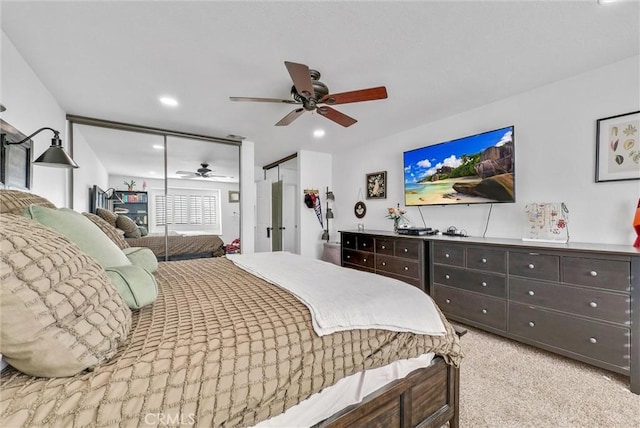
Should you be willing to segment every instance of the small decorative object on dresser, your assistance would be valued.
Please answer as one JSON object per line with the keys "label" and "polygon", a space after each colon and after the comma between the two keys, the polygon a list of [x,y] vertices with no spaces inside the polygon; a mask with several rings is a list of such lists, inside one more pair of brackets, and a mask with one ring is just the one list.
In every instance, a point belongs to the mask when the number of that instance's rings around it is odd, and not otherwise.
{"label": "small decorative object on dresser", "polygon": [[629,113],[613,116],[597,120],[596,143],[596,182],[611,181],[633,180],[640,179],[640,110]]}
{"label": "small decorative object on dresser", "polygon": [[401,221],[405,221],[406,222],[404,215],[406,212],[405,210],[401,210],[398,203],[396,208],[388,208],[388,213],[387,218],[393,220],[393,229],[396,234],[398,232],[398,228]]}
{"label": "small decorative object on dresser", "polygon": [[366,179],[367,190],[366,199],[386,199],[386,191],[387,185],[386,181],[388,172],[384,171],[366,174]]}
{"label": "small decorative object on dresser", "polygon": [[639,199],[634,219],[633,224],[633,226],[637,235],[636,239],[633,245],[635,247],[640,247],[640,199]]}

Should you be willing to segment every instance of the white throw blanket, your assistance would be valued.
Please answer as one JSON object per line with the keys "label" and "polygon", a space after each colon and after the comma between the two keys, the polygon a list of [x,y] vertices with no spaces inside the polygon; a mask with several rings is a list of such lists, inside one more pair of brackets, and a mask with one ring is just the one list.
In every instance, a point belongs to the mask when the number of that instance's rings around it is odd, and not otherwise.
{"label": "white throw blanket", "polygon": [[227,255],[236,265],[246,271],[290,292],[308,307],[311,313],[314,329],[319,336],[352,329],[381,329],[399,332],[413,332],[418,334],[445,335],[445,329],[433,302],[429,296],[417,288],[401,281],[370,273],[345,268],[322,261],[285,252],[242,254]]}

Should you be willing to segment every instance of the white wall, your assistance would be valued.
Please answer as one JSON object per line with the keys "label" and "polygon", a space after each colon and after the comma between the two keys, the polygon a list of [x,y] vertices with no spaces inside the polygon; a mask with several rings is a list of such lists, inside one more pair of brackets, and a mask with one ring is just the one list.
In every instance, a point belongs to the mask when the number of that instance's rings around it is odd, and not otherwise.
{"label": "white wall", "polygon": [[90,210],[89,189],[93,189],[93,185],[98,185],[101,189],[106,190],[110,187],[108,182],[109,177],[107,171],[83,136],[78,126],[75,126],[73,130],[73,141],[74,151],[73,158],[80,167],[73,171],[73,206],[74,210],[81,212]]}
{"label": "white wall", "polygon": [[[7,36],[2,32],[0,47],[1,68],[0,86],[1,90],[0,101],[7,110],[2,113],[2,119],[13,126],[27,136],[43,127],[50,127],[60,132],[60,137],[63,141],[63,147],[68,148],[65,113],[51,94],[28,65]],[[71,203],[71,196],[69,192],[70,174],[67,169],[47,167],[34,165],[33,169],[32,192],[45,197],[59,207],[68,207]],[[52,131],[44,131],[32,138],[34,142],[33,155],[33,161],[50,146],[53,135]]]}
{"label": "white wall", "polygon": [[[302,150],[298,152],[298,173],[299,193],[306,189],[310,189],[319,190],[321,198],[323,222],[326,222],[326,203],[324,195],[327,186],[332,190],[332,157],[330,154],[314,152]],[[319,222],[314,209],[307,208],[303,198],[299,198],[300,213],[299,226],[299,236],[300,240],[299,247],[301,255],[314,258],[320,258],[323,248],[324,241],[321,240],[323,229]],[[335,232],[330,237],[337,239]],[[335,221],[331,225],[334,231]],[[336,192],[336,200],[338,195]]]}
{"label": "white wall", "polygon": [[[636,56],[613,64],[454,116],[338,153],[333,158],[333,183],[340,193],[336,193],[336,223],[340,229],[355,229],[358,223],[364,223],[367,229],[392,230],[392,222],[385,218],[387,208],[403,202],[403,152],[408,150],[510,125],[515,125],[516,204],[494,204],[486,236],[520,239],[522,235],[525,204],[536,201],[565,201],[569,210],[569,230],[572,242],[587,242],[631,245],[635,237],[631,224],[640,195],[640,181],[595,183],[595,135],[597,119],[640,110],[640,58]],[[427,226],[443,230],[452,225],[474,236],[483,236],[490,205],[465,206],[435,206],[422,208]],[[387,200],[365,200],[368,214],[359,221],[352,212],[360,188],[364,191],[365,173],[387,170]],[[411,207],[407,212],[414,225],[423,226],[418,208]]]}
{"label": "white wall", "polygon": [[240,190],[241,218],[240,240],[241,248],[241,252],[248,254],[255,252],[256,204],[255,168],[254,143],[250,141],[243,141],[240,150]]}

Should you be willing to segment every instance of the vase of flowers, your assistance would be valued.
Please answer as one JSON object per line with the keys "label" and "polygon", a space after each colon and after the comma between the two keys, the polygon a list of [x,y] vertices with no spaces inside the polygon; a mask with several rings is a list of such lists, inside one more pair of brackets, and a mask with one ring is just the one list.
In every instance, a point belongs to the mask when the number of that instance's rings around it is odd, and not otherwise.
{"label": "vase of flowers", "polygon": [[399,204],[398,203],[396,208],[388,208],[388,213],[387,218],[393,220],[394,233],[398,233],[398,227],[401,220],[406,220],[404,216],[406,212],[405,210],[401,210],[399,206]]}
{"label": "vase of flowers", "polygon": [[130,180],[130,182],[124,181],[124,184],[127,186],[128,190],[129,191],[133,191],[136,183],[134,180]]}

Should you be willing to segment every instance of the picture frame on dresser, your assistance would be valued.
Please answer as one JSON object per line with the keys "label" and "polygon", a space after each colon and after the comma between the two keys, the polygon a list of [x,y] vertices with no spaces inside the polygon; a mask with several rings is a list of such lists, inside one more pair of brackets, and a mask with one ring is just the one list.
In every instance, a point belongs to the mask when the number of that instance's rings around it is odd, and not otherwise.
{"label": "picture frame on dresser", "polygon": [[627,113],[598,119],[596,129],[596,171],[595,182],[601,182],[635,180],[640,179],[640,111]]}

